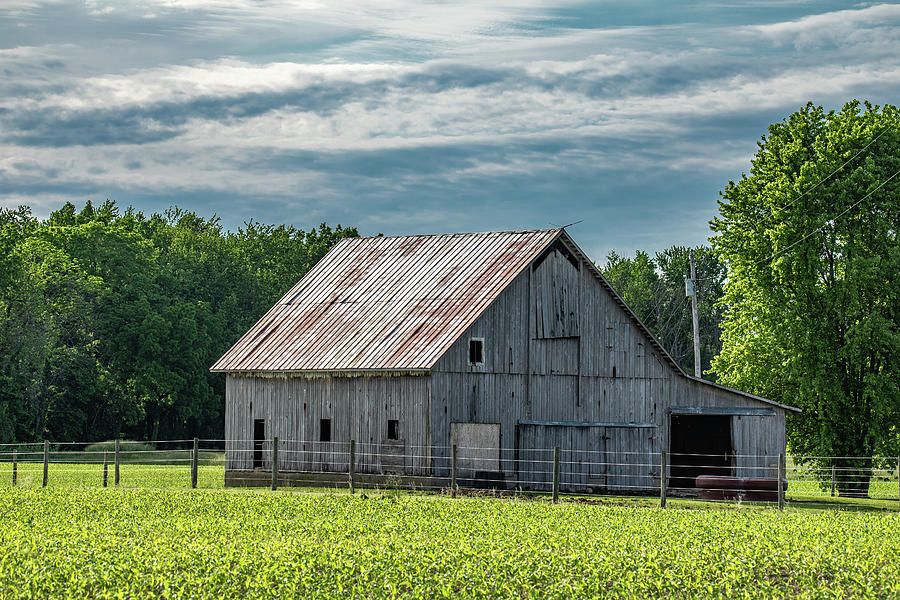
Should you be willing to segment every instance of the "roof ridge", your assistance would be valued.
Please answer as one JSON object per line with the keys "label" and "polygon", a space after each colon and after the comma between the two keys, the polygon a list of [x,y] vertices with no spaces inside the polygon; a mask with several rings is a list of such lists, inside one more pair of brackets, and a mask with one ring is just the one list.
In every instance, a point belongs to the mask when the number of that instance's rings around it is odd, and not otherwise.
{"label": "roof ridge", "polygon": [[529,234],[554,231],[557,232],[565,229],[557,226],[552,228],[523,229],[515,230],[504,230],[473,232],[455,232],[424,234],[386,235],[360,236],[355,238],[344,238],[348,239],[367,240],[376,239],[422,238],[427,237],[453,237],[482,236],[508,234]]}

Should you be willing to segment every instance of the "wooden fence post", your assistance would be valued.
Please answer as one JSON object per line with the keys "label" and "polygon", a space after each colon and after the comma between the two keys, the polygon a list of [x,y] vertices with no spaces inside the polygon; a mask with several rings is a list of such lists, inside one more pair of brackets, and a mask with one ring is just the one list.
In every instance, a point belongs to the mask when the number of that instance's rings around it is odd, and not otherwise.
{"label": "wooden fence post", "polygon": [[451,480],[450,484],[451,492],[451,497],[455,498],[457,494],[457,445],[452,443],[451,454]]}
{"label": "wooden fence post", "polygon": [[13,451],[12,478],[12,485],[15,486],[17,485],[17,461],[18,463],[17,456],[17,451],[15,448]]}
{"label": "wooden fence post", "polygon": [[104,450],[103,455],[103,486],[105,489],[108,485],[108,460],[107,451]]}
{"label": "wooden fence post", "polygon": [[46,487],[48,484],[48,478],[49,456],[49,441],[44,439],[43,454],[43,487]]}
{"label": "wooden fence post", "polygon": [[833,463],[831,470],[831,496],[834,497],[835,495],[835,488],[836,472],[836,468],[834,464]]}
{"label": "wooden fence post", "polygon": [[193,441],[191,464],[191,488],[196,490],[198,482],[198,467],[199,445],[199,440],[196,436]]}
{"label": "wooden fence post", "polygon": [[667,476],[667,456],[666,451],[662,450],[660,454],[660,507],[664,509],[666,507],[666,503],[667,495],[666,497],[668,479]]}
{"label": "wooden fence post", "polygon": [[271,490],[273,491],[277,490],[278,468],[278,438],[277,436],[273,438],[272,455],[271,474],[272,478],[271,483]]}
{"label": "wooden fence post", "polygon": [[350,494],[355,494],[355,440],[351,439],[349,449],[349,464],[348,468],[349,486]]}
{"label": "wooden fence post", "polygon": [[558,501],[560,473],[559,462],[560,450],[559,446],[555,446],[554,449],[553,475],[552,494],[552,502],[557,503]]}
{"label": "wooden fence post", "polygon": [[114,446],[114,485],[118,486],[120,482],[120,440],[116,438]]}
{"label": "wooden fence post", "polygon": [[784,506],[784,489],[782,484],[786,474],[785,471],[785,455],[779,453],[777,475],[777,488],[778,492],[777,496],[778,500],[778,509],[783,512]]}

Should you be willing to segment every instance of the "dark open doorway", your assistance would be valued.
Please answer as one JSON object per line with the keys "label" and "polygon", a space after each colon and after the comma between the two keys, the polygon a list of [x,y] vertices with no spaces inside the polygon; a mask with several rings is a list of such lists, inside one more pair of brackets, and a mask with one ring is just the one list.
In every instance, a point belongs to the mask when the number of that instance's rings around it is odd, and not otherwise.
{"label": "dark open doorway", "polygon": [[253,468],[255,469],[263,467],[263,446],[265,438],[265,419],[256,419],[253,421],[254,427],[253,462]]}
{"label": "dark open doorway", "polygon": [[701,475],[714,475],[729,476],[733,474],[734,458],[732,450],[731,423],[733,417],[726,415],[671,415],[670,465],[671,469],[670,486],[676,488],[695,488],[695,478]]}

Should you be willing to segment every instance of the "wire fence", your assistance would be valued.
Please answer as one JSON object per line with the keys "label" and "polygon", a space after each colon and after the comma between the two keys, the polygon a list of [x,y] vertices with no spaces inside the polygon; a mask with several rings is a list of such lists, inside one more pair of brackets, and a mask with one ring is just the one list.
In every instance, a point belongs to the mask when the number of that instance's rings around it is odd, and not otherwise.
{"label": "wire fence", "polygon": [[898,458],[688,454],[657,452],[596,451],[559,448],[477,448],[446,445],[416,446],[392,439],[379,443],[273,440],[194,439],[145,442],[120,441],[99,443],[47,442],[36,444],[0,444],[0,487],[117,487],[134,488],[313,487],[431,491],[447,493],[517,493],[582,494],[660,495],[661,503],[674,496],[710,500],[774,502],[823,500],[834,496],[900,501]]}

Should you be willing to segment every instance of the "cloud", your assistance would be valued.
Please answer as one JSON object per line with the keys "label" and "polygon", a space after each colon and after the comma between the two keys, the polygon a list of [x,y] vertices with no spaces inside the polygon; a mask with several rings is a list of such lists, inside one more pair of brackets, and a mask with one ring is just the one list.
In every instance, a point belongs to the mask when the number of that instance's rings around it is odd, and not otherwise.
{"label": "cloud", "polygon": [[371,3],[343,3],[174,0],[125,3],[104,0],[85,3],[22,2],[0,8],[0,71],[0,205],[12,205],[32,196],[39,207],[57,200],[113,197],[147,210],[173,204],[217,212],[230,227],[250,217],[305,225],[325,219],[363,226],[365,232],[396,233],[538,226],[587,218],[593,222],[583,245],[605,255],[605,249],[702,242],[720,187],[747,167],[764,128],[811,100],[833,108],[856,96],[882,103],[896,99],[900,77],[900,25],[895,4],[834,11],[839,2],[760,2],[679,4],[652,2],[634,4],[464,1],[448,4],[393,0]]}
{"label": "cloud", "polygon": [[829,46],[858,48],[863,46],[870,50],[880,47],[897,47],[897,28],[900,23],[900,4],[879,4],[858,9],[850,9],[805,16],[795,20],[748,27],[749,31],[757,32],[778,44],[792,44],[799,50],[814,50]]}

